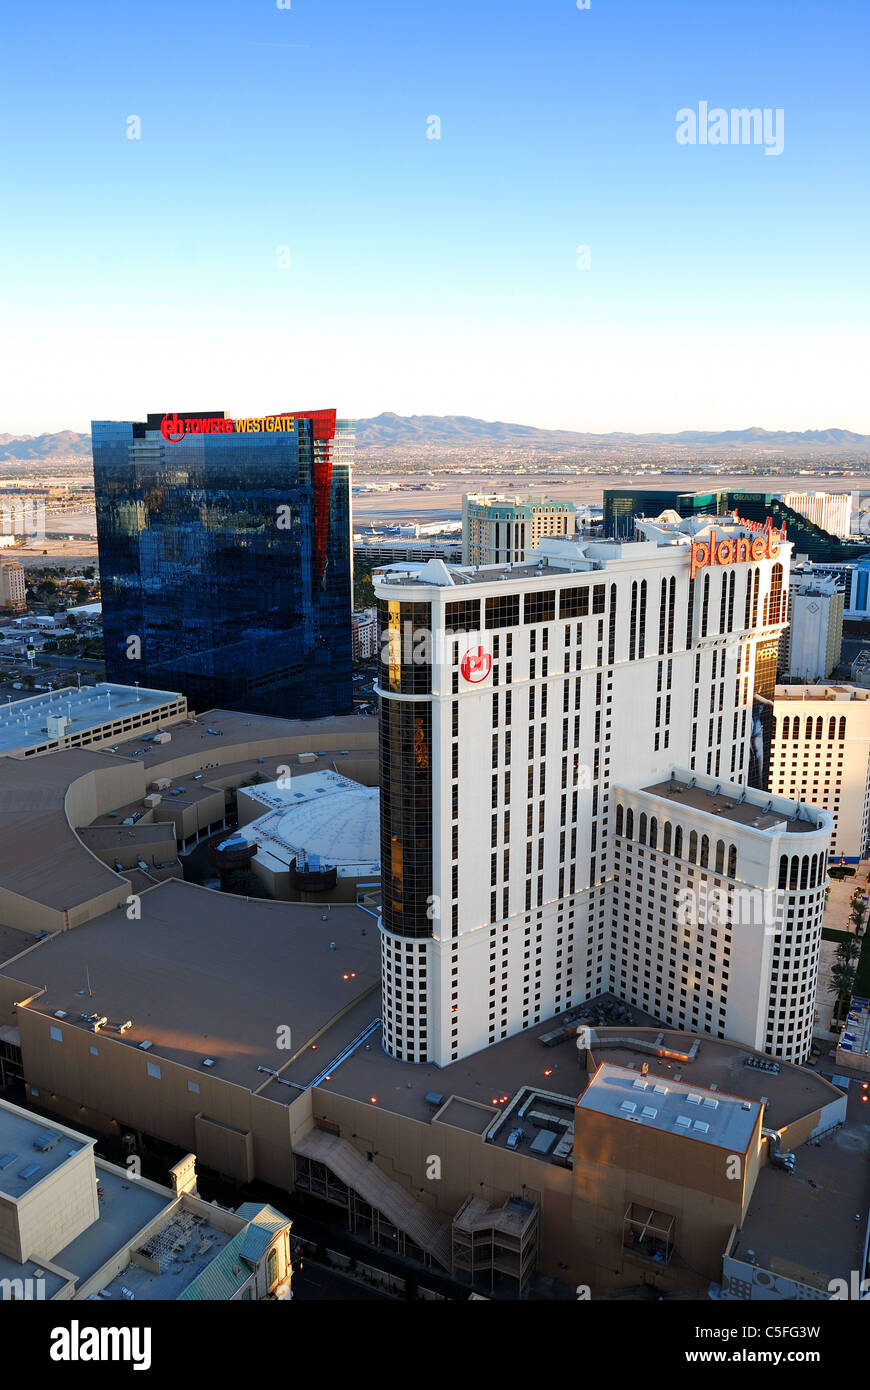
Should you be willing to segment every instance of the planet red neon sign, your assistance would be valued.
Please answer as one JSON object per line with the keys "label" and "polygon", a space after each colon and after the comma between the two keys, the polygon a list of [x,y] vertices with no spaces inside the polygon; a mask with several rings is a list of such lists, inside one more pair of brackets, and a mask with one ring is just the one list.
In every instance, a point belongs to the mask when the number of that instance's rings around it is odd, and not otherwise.
{"label": "planet red neon sign", "polygon": [[759,533],[751,537],[725,538],[717,541],[716,531],[711,529],[708,541],[692,541],[691,546],[690,579],[694,579],[698,571],[709,566],[726,566],[731,564],[777,558],[785,534],[773,529],[769,519],[763,528],[759,528]]}

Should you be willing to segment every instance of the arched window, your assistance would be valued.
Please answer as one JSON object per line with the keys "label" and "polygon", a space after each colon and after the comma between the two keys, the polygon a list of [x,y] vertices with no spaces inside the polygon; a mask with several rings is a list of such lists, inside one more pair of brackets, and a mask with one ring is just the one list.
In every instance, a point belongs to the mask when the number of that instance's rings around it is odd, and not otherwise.
{"label": "arched window", "polygon": [[273,1247],[269,1252],[267,1259],[267,1282],[270,1289],[278,1280],[278,1256],[276,1248]]}
{"label": "arched window", "polygon": [[698,837],[696,831],[692,830],[689,837],[689,841],[688,858],[691,863],[697,863],[697,857]]}
{"label": "arched window", "polygon": [[782,730],[782,738],[785,739],[789,738],[790,724],[790,717],[786,715],[783,719]]}
{"label": "arched window", "polygon": [[844,741],[846,733],[846,717],[842,715],[839,721],[838,738],[839,741]]}
{"label": "arched window", "polygon": [[806,854],[802,858],[801,865],[800,888],[805,889],[808,885],[809,858]]}
{"label": "arched window", "polygon": [[639,817],[638,830],[638,842],[642,844],[647,844],[647,816],[645,812],[641,812]]}
{"label": "arched window", "polygon": [[682,827],[678,826],[675,828],[674,839],[674,855],[678,858],[682,856],[683,842],[683,834]]}
{"label": "arched window", "polygon": [[736,573],[733,569],[730,571],[728,604],[727,625],[724,631],[730,634],[733,630],[733,620],[736,580]]}
{"label": "arched window", "polygon": [[663,849],[665,853],[670,854],[672,847],[672,826],[670,822],[666,821],[663,828]]}
{"label": "arched window", "polygon": [[736,845],[731,844],[729,848],[728,857],[728,876],[735,879],[737,872],[737,850]]}
{"label": "arched window", "polygon": [[815,854],[811,857],[810,864],[810,872],[809,885],[812,889],[816,886],[817,864],[817,855]]}
{"label": "arched window", "polygon": [[654,849],[657,848],[658,838],[657,817],[651,817],[649,827],[649,846]]}
{"label": "arched window", "polygon": [[800,737],[800,720],[798,716],[795,716],[793,720],[792,733],[792,741],[798,741]]}
{"label": "arched window", "polygon": [[798,856],[793,856],[791,860],[789,880],[789,889],[796,889],[798,885],[799,861]]}
{"label": "arched window", "polygon": [[709,861],[709,838],[706,834],[703,835],[701,840],[700,863],[701,867],[708,867]]}
{"label": "arched window", "polygon": [[716,845],[715,862],[715,872],[718,874],[723,874],[725,870],[725,845],[723,840],[718,840]]}
{"label": "arched window", "polygon": [[618,804],[616,810],[616,833],[619,837],[623,834],[624,814],[624,809],[622,804]]}
{"label": "arched window", "polygon": [[829,720],[828,733],[828,741],[834,741],[836,734],[836,718],[832,716]]}
{"label": "arched window", "polygon": [[818,716],[816,721],[815,736],[816,740],[821,740],[823,736],[823,720],[822,716]]}
{"label": "arched window", "polygon": [[783,889],[787,887],[788,873],[789,864],[787,855],[781,855],[779,865],[778,888]]}
{"label": "arched window", "polygon": [[805,725],[805,740],[807,741],[811,740],[813,731],[813,720],[811,716],[808,716]]}
{"label": "arched window", "polygon": [[708,617],[710,586],[710,574],[709,570],[705,570],[702,594],[701,636],[706,636],[708,631]]}
{"label": "arched window", "polygon": [[766,621],[773,625],[780,622],[784,616],[783,571],[782,565],[778,563],[772,567],[770,587]]}
{"label": "arched window", "polygon": [[634,835],[634,814],[632,808],[628,808],[626,812],[626,826],[625,835],[627,839],[633,839]]}
{"label": "arched window", "polygon": [[760,569],[756,568],[754,572],[753,583],[752,609],[751,624],[753,628],[757,626],[760,577]]}

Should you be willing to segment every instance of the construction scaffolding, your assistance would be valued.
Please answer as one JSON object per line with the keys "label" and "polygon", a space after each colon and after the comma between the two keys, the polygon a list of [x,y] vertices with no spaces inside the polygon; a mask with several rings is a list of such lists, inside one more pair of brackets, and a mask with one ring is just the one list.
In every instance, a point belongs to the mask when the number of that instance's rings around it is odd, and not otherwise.
{"label": "construction scaffolding", "polygon": [[490,1294],[494,1292],[497,1277],[503,1277],[516,1283],[516,1297],[520,1298],[536,1266],[539,1234],[539,1202],[527,1193],[524,1197],[509,1196],[501,1206],[488,1202],[485,1198],[470,1195],[452,1222],[452,1271],[454,1275],[467,1274],[472,1285],[479,1281],[489,1285]]}

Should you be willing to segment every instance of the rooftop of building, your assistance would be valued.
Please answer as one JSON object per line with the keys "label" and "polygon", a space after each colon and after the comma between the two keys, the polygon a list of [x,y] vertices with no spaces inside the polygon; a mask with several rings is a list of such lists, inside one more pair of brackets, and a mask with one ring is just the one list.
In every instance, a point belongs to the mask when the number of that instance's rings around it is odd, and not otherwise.
{"label": "rooftop of building", "polygon": [[245,788],[243,794],[246,799],[261,806],[263,813],[242,827],[246,841],[258,844],[258,859],[278,869],[286,868],[289,860],[296,856],[299,868],[337,867],[340,875],[355,876],[366,874],[377,876],[380,870],[379,788],[360,784],[330,769],[295,775],[265,785]]}
{"label": "rooftop of building", "polygon": [[844,586],[831,576],[809,576],[804,578],[799,575],[792,582],[790,588],[792,596],[811,597],[823,597],[827,598],[837,594],[844,595]]}
{"label": "rooftop of building", "polygon": [[76,1276],[79,1282],[89,1279],[113,1256],[127,1247],[142,1230],[163,1211],[167,1210],[177,1200],[173,1192],[130,1177],[122,1170],[97,1160],[96,1173],[98,1188],[99,1218],[53,1257],[52,1263]]}
{"label": "rooftop of building", "polygon": [[57,1172],[71,1159],[86,1149],[93,1147],[94,1141],[52,1122],[43,1119],[0,1100],[0,1194],[14,1201],[36,1190],[45,1179]]}
{"label": "rooftop of building", "polygon": [[0,756],[0,885],[24,899],[62,911],[121,886],[117,876],[84,847],[67,819],[65,808],[67,790],[74,781],[98,769],[112,769],[113,755],[85,749],[67,749],[24,760]]}
{"label": "rooftop of building", "polygon": [[553,511],[574,513],[575,503],[568,501],[554,501],[543,496],[537,497],[510,496],[503,494],[489,494],[477,493],[465,495],[464,500],[480,508],[494,511],[495,516],[521,514],[525,516],[533,513]]}
{"label": "rooftop of building", "polygon": [[0,1280],[25,1281],[35,1281],[29,1286],[32,1291],[28,1293],[28,1288],[26,1284],[22,1294],[24,1298],[37,1296],[46,1300],[52,1300],[71,1281],[55,1270],[48,1267],[48,1263],[32,1259],[24,1262],[18,1262],[0,1252]]}
{"label": "rooftop of building", "polygon": [[[165,1222],[131,1253],[131,1261],[99,1291],[99,1297],[107,1301],[128,1299],[169,1301],[177,1299],[241,1233],[228,1232],[211,1223],[204,1214],[193,1211],[183,1202],[175,1207]],[[246,1279],[250,1274],[249,1267],[245,1273]]]}
{"label": "rooftop of building", "polygon": [[[141,895],[141,920],[129,920],[124,907],[42,942],[7,976],[22,984],[21,997],[37,994],[28,1008],[52,1019],[62,1010],[59,1027],[91,1030],[87,1015],[106,1016],[111,1024],[133,1022],[122,1038],[107,1030],[104,1043],[134,1050],[150,1040],[149,1059],[164,1058],[255,1091],[267,1080],[257,1067],[277,1068],[296,1053],[324,1056],[310,1045],[363,999],[369,1019],[379,1014],[380,961],[376,923],[371,914],[355,906],[269,902],[218,893],[171,878]],[[276,1028],[290,1026],[293,1052],[277,1051]],[[285,1087],[273,1088],[284,1103],[295,1093]],[[213,1059],[214,1069],[203,1069],[204,1058]],[[92,993],[82,995],[89,977]]]}
{"label": "rooftop of building", "polygon": [[[383,1052],[378,1031],[340,1062],[341,1053],[378,1011],[370,999],[321,1038],[316,1061],[303,1055],[281,1074],[300,1083],[311,1082],[316,1067],[330,1076],[319,1083],[322,1089],[424,1122],[431,1122],[439,1110],[425,1099],[429,1094],[491,1108],[494,1123],[507,1114],[509,1120],[529,1095],[558,1095],[557,1111],[584,1094],[589,1078],[580,1063],[573,1033],[559,1045],[547,1048],[540,1040],[560,1019],[550,1020],[445,1067],[396,1061]],[[650,1080],[683,1081],[696,1090],[717,1090],[753,1102],[765,1101],[765,1124],[785,1126],[837,1099],[838,1090],[814,1072],[779,1061],[771,1072],[747,1064],[747,1060],[764,1055],[736,1043],[649,1025],[595,1028],[592,1053],[596,1065],[604,1061],[639,1072],[646,1063]],[[500,1129],[495,1141],[503,1144],[509,1133],[509,1122]],[[444,1112],[443,1122],[453,1123],[451,1112]],[[698,1045],[695,1056],[689,1056],[696,1040]]]}
{"label": "rooftop of building", "polygon": [[[185,698],[178,693],[110,683],[80,688],[68,687],[0,706],[0,754],[39,746],[58,737],[69,737],[106,724],[138,716]],[[47,721],[49,716],[59,716],[67,721],[61,736],[48,732]]]}
{"label": "rooftop of building", "polygon": [[856,995],[851,999],[849,1012],[838,1042],[838,1048],[843,1053],[851,1053],[860,1057],[867,1056],[870,1051],[870,1001]]}
{"label": "rooftop of building", "polygon": [[823,810],[747,787],[742,787],[698,774],[675,771],[667,780],[642,789],[643,794],[651,795],[740,826],[745,829],[764,832],[807,833],[830,827],[833,823],[830,814]]}
{"label": "rooftop of building", "polygon": [[850,1271],[860,1271],[870,1195],[866,1158],[867,1142],[866,1108],[861,1102],[860,1082],[839,1078],[847,1090],[846,1122],[841,1129],[801,1146],[796,1153],[796,1165],[793,1174],[769,1164],[760,1170],[744,1223],[730,1252],[735,1258],[757,1264],[759,1268],[827,1291],[832,1278],[850,1280]]}
{"label": "rooftop of building", "polygon": [[8,926],[0,926],[0,966],[32,947],[34,943],[33,935]]}
{"label": "rooftop of building", "polygon": [[173,726],[171,744],[157,745],[131,739],[118,751],[128,755],[141,748],[140,755],[147,770],[182,757],[195,756],[202,767],[224,767],[222,750],[229,744],[238,750],[236,762],[242,767],[254,754],[245,752],[246,746],[273,740],[278,746],[285,742],[294,747],[294,756],[300,751],[295,745],[310,736],[310,751],[324,750],[323,756],[333,756],[346,746],[351,750],[364,739],[372,748],[376,746],[377,730],[370,719],[354,715],[328,717],[318,720],[289,720],[258,714],[212,709]]}
{"label": "rooftop of building", "polygon": [[694,1086],[689,1082],[671,1077],[666,1080],[639,1074],[636,1070],[604,1062],[598,1068],[578,1103],[579,1112],[591,1111],[646,1128],[687,1137],[706,1144],[741,1154],[746,1152],[763,1107],[757,1102],[722,1092]]}
{"label": "rooftop of building", "polygon": [[813,685],[776,685],[774,693],[774,701],[829,702],[866,701],[870,698],[870,690],[844,683],[834,684],[821,683]]}
{"label": "rooftop of building", "polygon": [[[20,897],[62,912],[124,886],[113,871],[100,861],[66,818],[67,790],[80,778],[103,771],[109,778],[120,762],[138,761],[145,770],[142,798],[151,791],[151,781],[168,774],[174,789],[185,786],[184,796],[167,797],[167,802],[200,800],[220,787],[261,775],[276,777],[283,761],[297,763],[300,752],[312,751],[316,757],[304,767],[307,772],[336,765],[359,782],[377,781],[377,722],[356,716],[339,716],[316,721],[294,721],[214,710],[198,718],[170,725],[171,740],[165,743],[143,742],[141,733],[134,733],[103,749],[67,749],[25,759],[0,757],[0,885]],[[107,809],[96,816],[89,830],[107,829],[113,834],[126,817],[143,810],[141,798],[121,806],[103,801]],[[268,744],[271,750],[266,758],[259,751]]]}

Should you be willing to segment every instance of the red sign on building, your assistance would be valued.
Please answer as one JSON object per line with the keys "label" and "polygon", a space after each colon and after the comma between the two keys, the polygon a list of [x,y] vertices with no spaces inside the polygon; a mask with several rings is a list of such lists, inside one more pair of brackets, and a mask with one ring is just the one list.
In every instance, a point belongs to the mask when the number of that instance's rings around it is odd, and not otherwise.
{"label": "red sign on building", "polygon": [[478,683],[483,680],[489,675],[492,665],[492,656],[479,646],[475,649],[469,649],[463,657],[460,668],[464,679],[472,683]]}

